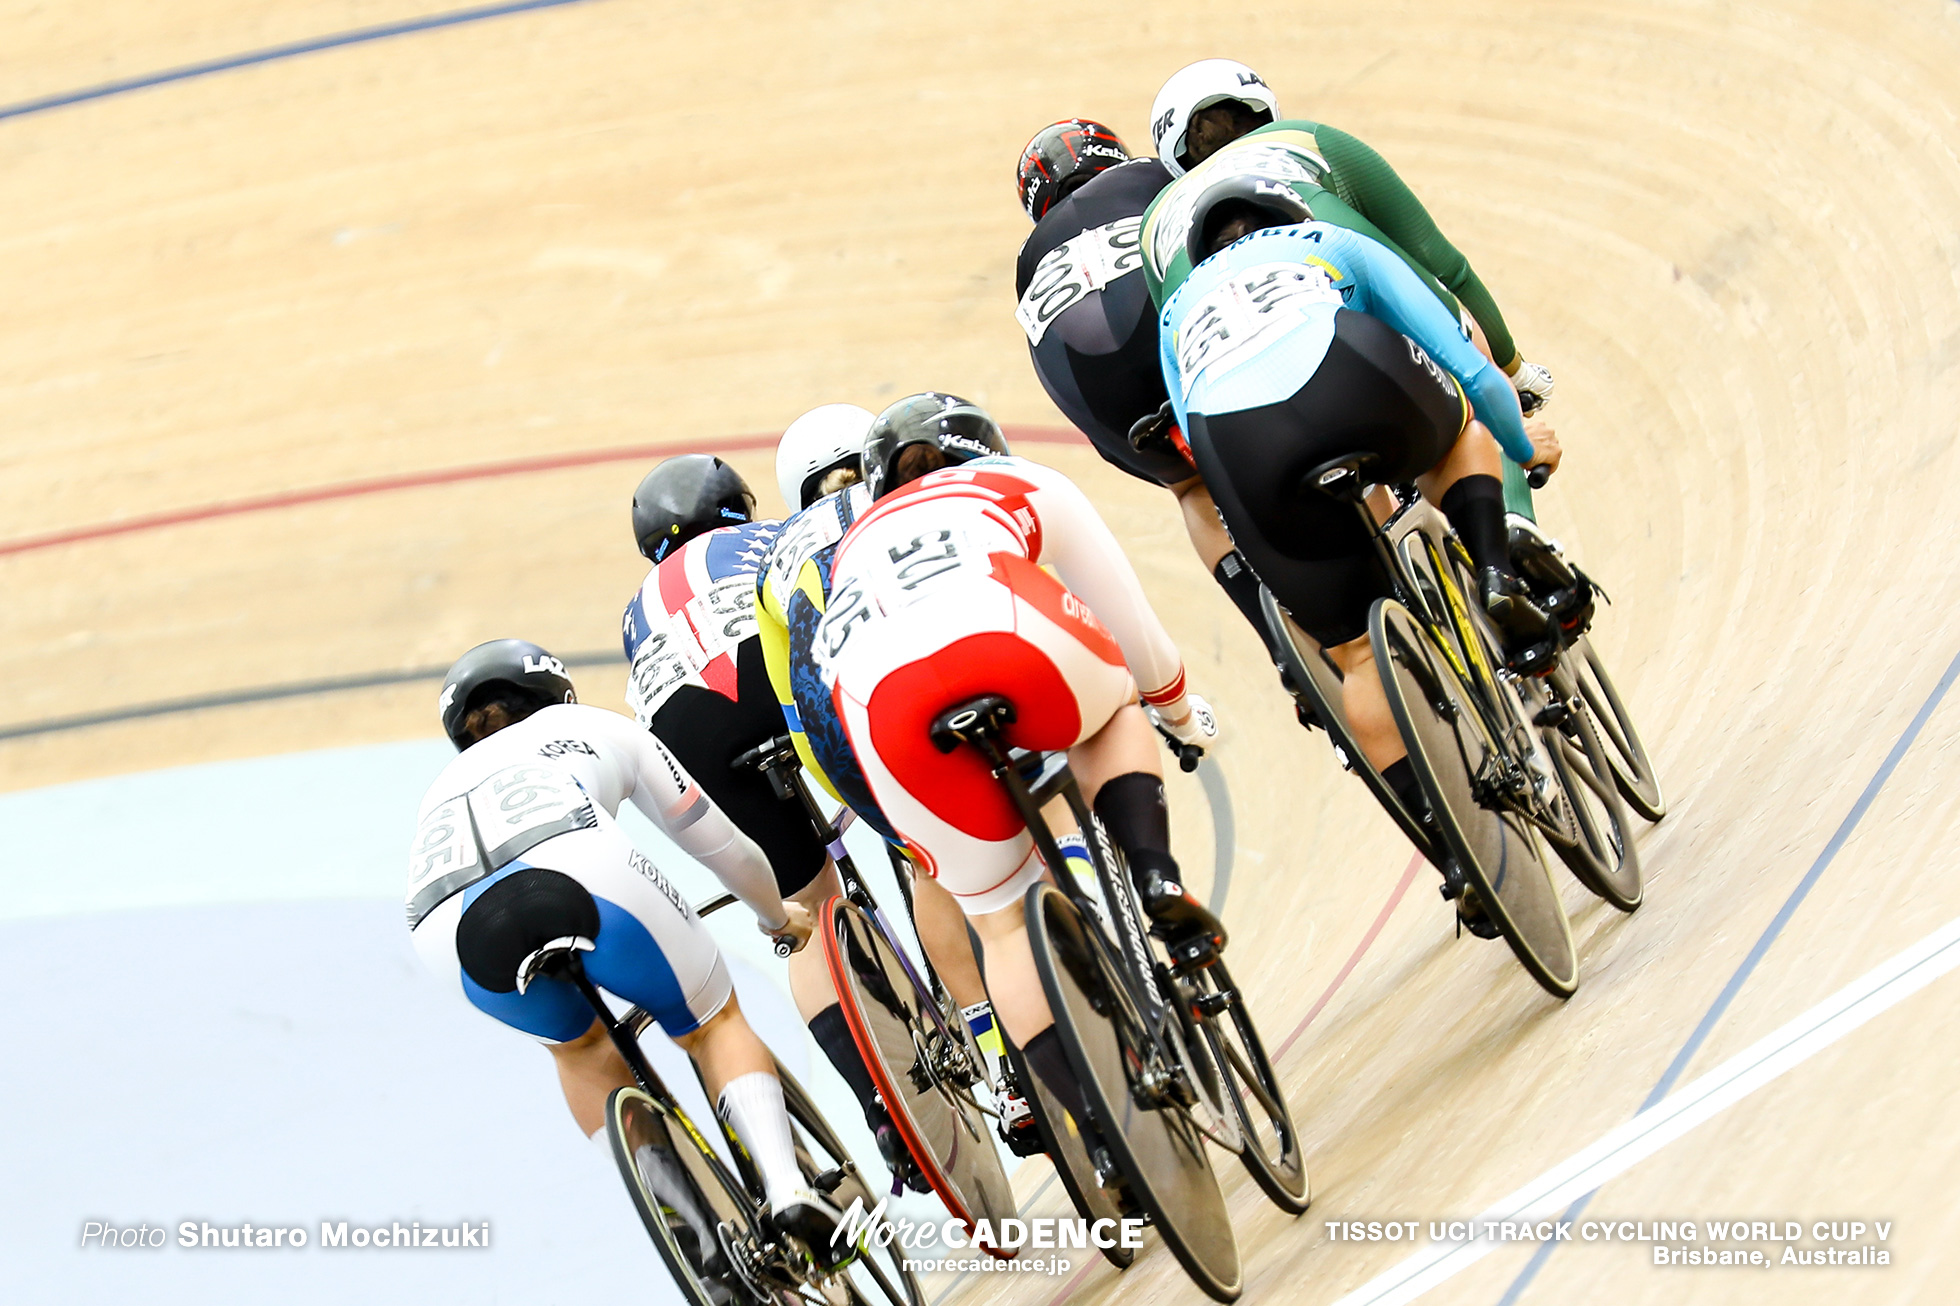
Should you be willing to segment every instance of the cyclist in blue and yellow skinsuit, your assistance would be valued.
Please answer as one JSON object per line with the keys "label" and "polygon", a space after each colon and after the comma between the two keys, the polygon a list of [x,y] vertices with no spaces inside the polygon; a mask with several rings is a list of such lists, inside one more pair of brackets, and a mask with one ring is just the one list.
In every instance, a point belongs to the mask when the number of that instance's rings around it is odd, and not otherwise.
{"label": "cyclist in blue and yellow skinsuit", "polygon": [[1516,394],[1501,371],[1473,347],[1463,326],[1395,253],[1359,232],[1316,220],[1297,191],[1268,177],[1236,174],[1210,184],[1193,207],[1188,250],[1193,270],[1166,302],[1159,324],[1162,364],[1175,415],[1231,535],[1252,568],[1297,623],[1324,646],[1343,671],[1345,711],[1367,758],[1415,812],[1422,801],[1378,681],[1366,632],[1369,607],[1388,590],[1366,533],[1347,506],[1319,492],[1305,474],[1331,458],[1370,449],[1381,459],[1371,478],[1387,484],[1414,480],[1443,511],[1475,561],[1482,603],[1513,648],[1555,637],[1548,615],[1532,603],[1510,565],[1500,475],[1505,456],[1522,465],[1558,465],[1557,437],[1544,427],[1527,436]]}

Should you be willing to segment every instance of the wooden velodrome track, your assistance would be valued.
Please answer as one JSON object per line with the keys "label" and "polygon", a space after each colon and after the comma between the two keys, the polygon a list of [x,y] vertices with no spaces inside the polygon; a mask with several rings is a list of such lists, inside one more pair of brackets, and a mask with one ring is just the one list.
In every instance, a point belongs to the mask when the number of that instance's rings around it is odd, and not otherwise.
{"label": "wooden velodrome track", "polygon": [[[422,485],[20,549],[62,532],[345,483],[634,446],[693,448],[774,431],[807,406],[946,387],[985,402],[1009,425],[1054,426],[1012,317],[1012,256],[1027,227],[1008,185],[1014,151],[1042,122],[1089,112],[1141,145],[1155,87],[1186,60],[1226,52],[1260,67],[1287,107],[1359,133],[1400,166],[1496,292],[1528,355],[1554,368],[1567,463],[1539,514],[1612,592],[1595,636],[1647,729],[1675,810],[1644,839],[1649,905],[1624,919],[1567,886],[1585,981],[1567,1005],[1545,999],[1498,945],[1461,939],[1407,849],[1282,700],[1251,636],[1189,555],[1166,498],[1063,444],[1028,447],[1081,478],[1117,528],[1232,737],[1221,758],[1238,810],[1232,953],[1274,1042],[1315,1014],[1281,1062],[1315,1176],[1315,1209],[1289,1222],[1222,1165],[1246,1258],[1246,1301],[1330,1302],[1406,1258],[1408,1244],[1328,1242],[1325,1220],[1468,1218],[1632,1116],[1812,868],[1822,869],[1684,1069],[1698,1075],[1960,913],[1952,856],[1960,704],[1937,705],[1846,838],[1830,846],[1960,649],[1951,484],[1960,466],[1960,4],[1304,3],[1252,14],[1147,3],[925,7],[595,0],[374,41],[0,120],[0,626],[10,667],[0,729],[195,695],[440,665],[476,640],[517,632],[567,652],[612,648],[620,604],[641,576],[625,512],[645,457]],[[1645,1219],[1895,1219],[1888,1269],[1654,1269],[1643,1246],[1561,1248],[1520,1292],[1530,1302],[1937,1301],[1960,1271],[1954,1003],[1949,990],[1910,998],[1600,1191],[1591,1213]],[[0,2],[0,105],[425,12],[412,1],[46,5]],[[0,784],[11,790],[168,765],[431,735],[434,683],[416,682],[16,736],[0,743]],[[960,1287],[961,1300],[1197,1301],[1160,1246],[1124,1275],[987,1276]],[[1491,1304],[1519,1282],[1533,1246],[1500,1248],[1424,1298]],[[768,451],[752,440],[733,459],[773,506]],[[621,673],[583,671],[587,701],[616,704]],[[1207,831],[1193,814],[1179,836],[1202,866]]]}

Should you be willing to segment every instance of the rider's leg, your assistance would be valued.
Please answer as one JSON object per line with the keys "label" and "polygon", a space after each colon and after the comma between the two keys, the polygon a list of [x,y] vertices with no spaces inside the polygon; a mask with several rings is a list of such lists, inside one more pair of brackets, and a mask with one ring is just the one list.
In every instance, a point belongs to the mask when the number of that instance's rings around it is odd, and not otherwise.
{"label": "rider's leg", "polygon": [[794,1205],[810,1203],[812,1199],[796,1161],[788,1115],[772,1055],[748,1025],[732,992],[724,1006],[692,1031],[674,1039],[694,1059],[709,1097],[715,1101],[719,1115],[728,1122],[760,1170],[772,1211],[779,1213]]}
{"label": "rider's leg", "polygon": [[1277,661],[1272,634],[1266,624],[1260,605],[1258,579],[1225,530],[1212,497],[1201,477],[1194,477],[1169,487],[1178,500],[1187,534],[1200,561],[1259,636]]}
{"label": "rider's leg", "polygon": [[1034,964],[1023,902],[1017,901],[1006,907],[969,918],[983,942],[987,987],[1006,1032],[1022,1050],[1022,1055],[1052,1096],[1079,1121],[1087,1117],[1081,1088],[1053,1029],[1053,1017]]}
{"label": "rider's leg", "polygon": [[1510,559],[1503,485],[1503,455],[1487,427],[1473,419],[1467,423],[1445,457],[1418,480],[1424,496],[1440,507],[1469,552],[1477,569],[1481,602],[1509,641],[1527,641],[1549,635],[1551,627],[1544,613],[1533,606],[1523,583],[1517,576]]}
{"label": "rider's leg", "polygon": [[1083,795],[1125,858],[1147,911],[1153,919],[1178,934],[1209,934],[1221,948],[1226,938],[1222,923],[1183,888],[1170,846],[1160,746],[1155,730],[1138,704],[1128,703],[1117,710],[1100,730],[1069,750],[1071,767]]}
{"label": "rider's leg", "polygon": [[914,923],[921,945],[954,1002],[964,1009],[988,1001],[988,995],[966,931],[966,919],[954,897],[930,876],[915,875],[912,882]]}
{"label": "rider's leg", "polygon": [[576,1039],[547,1045],[553,1057],[567,1104],[579,1128],[590,1137],[603,1128],[605,1104],[615,1089],[634,1085],[633,1074],[601,1024],[595,1019],[590,1028]]}

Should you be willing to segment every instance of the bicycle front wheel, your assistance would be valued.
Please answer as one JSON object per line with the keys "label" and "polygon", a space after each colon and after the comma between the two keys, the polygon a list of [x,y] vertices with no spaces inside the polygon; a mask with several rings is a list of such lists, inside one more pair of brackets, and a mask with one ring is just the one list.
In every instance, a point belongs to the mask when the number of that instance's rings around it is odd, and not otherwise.
{"label": "bicycle front wheel", "polygon": [[1089,1125],[1179,1263],[1200,1289],[1219,1302],[1235,1301],[1242,1290],[1242,1264],[1226,1206],[1202,1135],[1177,1107],[1155,1100],[1140,1077],[1162,1068],[1164,1057],[1125,999],[1112,955],[1097,939],[1073,903],[1055,886],[1043,882],[1031,888],[1025,905],[1034,960],[1054,1018],[1056,1031],[1077,1077],[1090,1114]]}
{"label": "bicycle front wheel", "polygon": [[1648,822],[1659,822],[1667,813],[1667,803],[1651,760],[1629,712],[1589,639],[1583,638],[1565,653],[1561,662],[1570,674],[1596,725],[1608,755],[1616,783],[1627,803]]}
{"label": "bicycle front wheel", "polygon": [[1411,767],[1431,803],[1441,840],[1522,965],[1546,991],[1563,1000],[1577,990],[1577,957],[1568,922],[1531,823],[1503,804],[1504,768],[1520,766],[1486,732],[1473,691],[1440,656],[1425,629],[1399,601],[1378,599],[1370,613],[1370,637],[1387,700],[1408,752]]}
{"label": "bicycle front wheel", "polygon": [[[825,1192],[840,1211],[848,1213],[856,1206],[867,1218],[882,1196],[866,1178],[802,1086],[778,1063],[777,1068],[791,1122],[799,1167],[812,1187]],[[924,1298],[912,1272],[903,1268],[904,1249],[893,1241],[880,1248],[872,1237],[860,1237],[857,1258],[831,1278],[835,1285],[846,1289],[851,1300],[864,1306],[924,1306]]]}
{"label": "bicycle front wheel", "polygon": [[931,999],[916,987],[889,942],[864,911],[835,896],[824,903],[819,924],[826,961],[850,1030],[890,1117],[930,1186],[969,1231],[982,1219],[998,1232],[1000,1221],[1016,1214],[1015,1198],[992,1137],[989,1120],[974,1098],[974,1087],[983,1076],[977,1053],[966,1040],[964,1021],[953,1011],[945,1026],[958,1042],[952,1045],[928,1009]]}
{"label": "bicycle front wheel", "polygon": [[1554,844],[1555,852],[1583,885],[1618,910],[1629,913],[1640,907],[1645,890],[1628,807],[1617,785],[1610,750],[1601,737],[1588,706],[1575,689],[1566,668],[1556,667],[1546,683],[1555,701],[1566,704],[1566,720],[1540,731],[1571,810],[1574,839],[1569,845]]}
{"label": "bicycle front wheel", "polygon": [[1196,1008],[1207,1013],[1201,1023],[1205,1036],[1233,1091],[1229,1094],[1244,1134],[1241,1162],[1274,1204],[1294,1215],[1304,1212],[1310,1204],[1309,1185],[1298,1134],[1277,1076],[1239,989],[1221,960],[1192,976]]}

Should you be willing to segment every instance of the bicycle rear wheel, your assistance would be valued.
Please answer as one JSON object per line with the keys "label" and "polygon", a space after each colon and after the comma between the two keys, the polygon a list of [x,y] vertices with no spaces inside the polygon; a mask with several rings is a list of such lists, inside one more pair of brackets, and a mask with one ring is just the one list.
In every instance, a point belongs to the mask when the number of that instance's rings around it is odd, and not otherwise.
{"label": "bicycle rear wheel", "polygon": [[[930,999],[920,993],[886,939],[862,909],[834,896],[821,908],[820,927],[826,961],[848,1025],[890,1117],[925,1178],[953,1215],[972,1229],[977,1221],[999,1222],[1016,1214],[1015,1199],[992,1136],[988,1117],[974,1098],[973,1088],[982,1076],[978,1055],[965,1041],[951,1047],[925,1005]],[[963,1041],[966,1027],[955,1011],[946,1024]]]}
{"label": "bicycle rear wheel", "polygon": [[1191,976],[1197,1008],[1219,1008],[1202,1019],[1202,1027],[1230,1087],[1230,1097],[1242,1127],[1245,1144],[1239,1158],[1269,1199],[1282,1209],[1296,1215],[1308,1209],[1311,1197],[1298,1134],[1276,1074],[1242,996],[1221,960]]}
{"label": "bicycle rear wheel", "polygon": [[1508,761],[1485,732],[1473,693],[1437,653],[1426,631],[1399,601],[1378,599],[1370,614],[1370,636],[1385,692],[1414,771],[1432,805],[1440,838],[1523,966],[1546,991],[1562,999],[1578,987],[1577,959],[1569,925],[1530,822],[1496,802],[1486,807],[1476,795],[1489,790],[1491,769]]}
{"label": "bicycle rear wheel", "polygon": [[1271,631],[1277,633],[1284,679],[1294,696],[1311,709],[1328,736],[1343,767],[1356,775],[1418,850],[1433,862],[1441,855],[1432,853],[1432,836],[1402,804],[1389,785],[1366,759],[1351,731],[1345,714],[1341,676],[1317,641],[1292,621],[1263,584],[1260,593],[1262,612]]}
{"label": "bicycle rear wheel", "polygon": [[642,1220],[684,1299],[694,1306],[750,1306],[755,1302],[780,1300],[780,1294],[761,1282],[752,1252],[755,1247],[754,1206],[735,1177],[685,1116],[635,1087],[621,1087],[607,1099],[606,1122],[614,1158]]}
{"label": "bicycle rear wheel", "polygon": [[[840,1211],[850,1212],[855,1202],[867,1216],[876,1207],[881,1194],[872,1187],[802,1086],[778,1062],[777,1071],[782,1083],[800,1168],[813,1187],[824,1190]],[[912,1273],[903,1268],[904,1249],[893,1242],[881,1248],[869,1237],[859,1240],[859,1256],[835,1279],[848,1290],[852,1300],[867,1306],[924,1306],[924,1297]]]}
{"label": "bicycle rear wheel", "polygon": [[1659,822],[1667,813],[1667,804],[1652,763],[1639,734],[1604,665],[1588,639],[1582,638],[1563,655],[1562,664],[1569,672],[1594,721],[1608,757],[1617,786],[1628,804],[1649,822]]}
{"label": "bicycle rear wheel", "polygon": [[1060,1038],[1080,1083],[1096,1133],[1127,1182],[1130,1191],[1195,1284],[1220,1303],[1236,1300],[1242,1288],[1242,1267],[1228,1212],[1201,1133],[1174,1106],[1147,1106],[1135,1076],[1161,1064],[1164,1058],[1124,997],[1114,958],[1087,926],[1075,905],[1053,885],[1042,883],[1029,890],[1026,907],[1032,951]]}
{"label": "bicycle rear wheel", "polygon": [[[1005,1046],[1011,1067],[1035,1117],[1036,1126],[1061,1185],[1079,1216],[1092,1224],[1102,1219],[1117,1220],[1136,1213],[1119,1180],[1105,1186],[1089,1150],[1101,1144],[1083,1134],[1083,1128],[1050,1094],[1021,1057],[1018,1048],[1008,1041]],[[1098,1248],[1104,1258],[1118,1269],[1126,1269],[1134,1261],[1135,1249],[1117,1244]]]}

